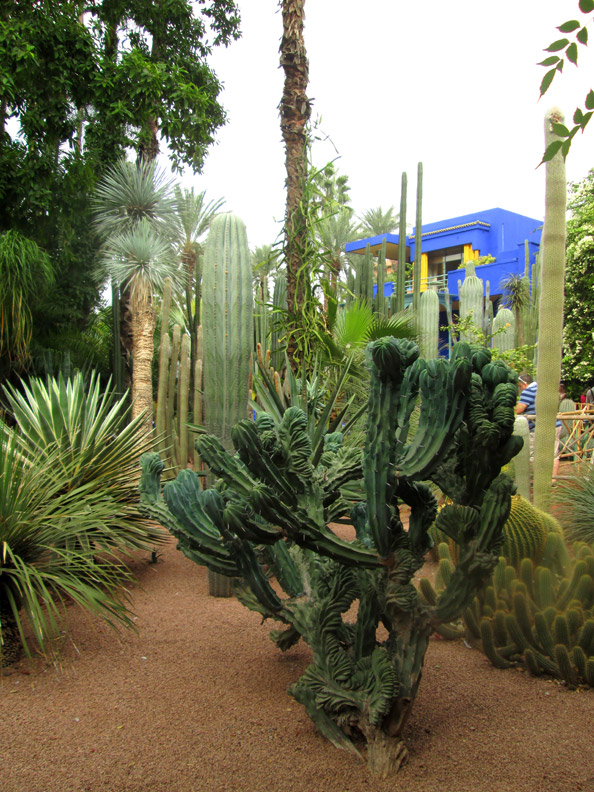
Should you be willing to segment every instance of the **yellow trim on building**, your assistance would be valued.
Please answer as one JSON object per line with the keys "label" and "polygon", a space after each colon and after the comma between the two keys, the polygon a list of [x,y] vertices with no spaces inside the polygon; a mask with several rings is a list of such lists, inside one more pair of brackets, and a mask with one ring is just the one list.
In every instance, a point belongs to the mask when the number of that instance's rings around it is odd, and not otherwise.
{"label": "yellow trim on building", "polygon": [[474,250],[471,243],[464,245],[464,254],[463,263],[474,260],[478,260],[479,256],[479,250]]}
{"label": "yellow trim on building", "polygon": [[427,289],[428,271],[428,253],[421,253],[420,274],[420,291],[424,291]]}

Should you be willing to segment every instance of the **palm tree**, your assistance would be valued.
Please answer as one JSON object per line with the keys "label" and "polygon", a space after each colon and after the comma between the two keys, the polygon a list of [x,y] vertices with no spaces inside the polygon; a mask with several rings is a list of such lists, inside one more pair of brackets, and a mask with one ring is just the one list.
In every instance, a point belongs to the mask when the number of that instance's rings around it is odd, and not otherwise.
{"label": "palm tree", "polygon": [[186,319],[186,325],[190,331],[190,336],[194,339],[196,329],[200,322],[200,300],[199,289],[201,277],[200,260],[202,249],[201,240],[209,229],[212,220],[220,210],[224,203],[224,199],[211,200],[207,202],[205,190],[196,194],[193,188],[183,189],[176,185],[174,189],[180,240],[180,255],[183,273],[182,277],[185,281]]}
{"label": "palm tree", "polygon": [[133,372],[132,385],[132,417],[135,418],[144,412],[146,430],[151,432],[153,403],[152,390],[152,362],[154,350],[153,341],[156,324],[154,304],[155,295],[162,291],[166,278],[170,278],[179,289],[179,276],[175,254],[169,239],[155,231],[147,219],[142,219],[132,228],[109,238],[103,254],[103,262],[106,272],[129,293],[131,318]]}
{"label": "palm tree", "polygon": [[[146,220],[156,234],[168,240],[171,246],[179,234],[176,216],[176,204],[173,192],[173,179],[153,161],[141,161],[136,165],[122,159],[109,169],[97,186],[94,203],[96,227],[104,242],[105,251],[109,248],[109,239],[135,228],[142,219]],[[114,327],[114,359],[118,358],[121,347],[128,367],[127,387],[130,386],[133,350],[132,310],[126,284],[112,279],[112,291],[113,307],[120,312],[119,328]],[[119,346],[117,337],[119,329]]]}
{"label": "palm tree", "polygon": [[331,214],[318,221],[317,234],[323,253],[329,259],[330,275],[330,282],[333,291],[336,295],[339,275],[346,262],[345,245],[349,242],[354,241],[360,235],[361,227],[353,222],[353,211],[349,206],[341,205]]}
{"label": "palm tree", "polygon": [[[284,233],[284,254],[287,270],[287,300],[289,321],[300,313],[305,299],[306,275],[301,253],[306,249],[307,235],[307,209],[303,201],[307,167],[306,128],[311,112],[311,105],[306,93],[309,74],[309,66],[303,37],[305,0],[281,0],[283,31],[280,48],[280,62],[285,74],[283,93],[280,105],[281,129],[285,147],[286,187],[287,192]],[[296,345],[293,333],[289,332],[287,348],[289,359],[293,361]]]}
{"label": "palm tree", "polygon": [[399,214],[395,212],[395,207],[391,206],[385,211],[379,206],[365,212],[361,217],[361,227],[362,231],[370,236],[375,236],[387,233],[392,233],[398,229],[399,221]]}

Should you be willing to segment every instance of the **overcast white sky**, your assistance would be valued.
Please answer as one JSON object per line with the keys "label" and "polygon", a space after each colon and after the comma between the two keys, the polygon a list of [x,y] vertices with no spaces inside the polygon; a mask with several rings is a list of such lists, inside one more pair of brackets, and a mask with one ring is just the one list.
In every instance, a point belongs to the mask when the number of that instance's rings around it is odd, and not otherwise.
{"label": "overcast white sky", "polygon": [[[309,95],[313,100],[313,115],[321,118],[321,129],[333,142],[318,146],[314,156],[319,166],[339,155],[336,167],[349,178],[353,206],[357,214],[374,207],[399,206],[401,173],[408,172],[408,222],[414,222],[417,162],[424,166],[423,222],[431,222],[498,206],[542,220],[544,213],[544,168],[535,169],[543,153],[545,109],[558,104],[570,124],[574,110],[594,85],[594,25],[588,26],[592,39],[589,49],[580,46],[578,69],[568,62],[543,100],[538,103],[538,89],[545,70],[535,64],[546,56],[542,49],[561,36],[555,27],[570,19],[587,20],[578,10],[578,0],[500,0],[496,3],[481,3],[476,0],[427,0],[407,3],[387,0],[306,0],[306,44],[310,65]],[[229,116],[208,156],[203,174],[183,178],[212,198],[225,197],[226,207],[245,220],[251,247],[276,241],[284,211],[284,155],[278,114],[284,76],[277,63],[282,24],[277,0],[240,0],[243,38],[213,55],[211,63],[225,86],[222,100]],[[594,119],[584,135],[577,136],[567,161],[568,180],[580,180],[594,164]]]}

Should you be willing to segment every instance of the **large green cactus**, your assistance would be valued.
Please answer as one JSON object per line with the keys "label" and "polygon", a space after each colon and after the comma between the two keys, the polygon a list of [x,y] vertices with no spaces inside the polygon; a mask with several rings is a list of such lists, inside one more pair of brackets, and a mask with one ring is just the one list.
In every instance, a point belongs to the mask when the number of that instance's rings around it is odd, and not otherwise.
{"label": "large green cactus", "polygon": [[205,246],[202,283],[202,295],[204,424],[208,432],[216,435],[227,449],[232,449],[231,428],[247,414],[253,340],[251,262],[245,226],[239,218],[229,213],[221,213],[213,219]]}
{"label": "large green cactus", "polygon": [[[513,375],[502,363],[491,363],[488,350],[457,344],[449,360],[420,360],[415,343],[383,337],[368,346],[367,360],[371,375],[365,450],[343,446],[341,433],[327,434],[322,455],[314,461],[311,433],[304,412],[291,406],[276,420],[262,412],[255,421],[241,420],[232,431],[235,456],[215,436],[202,436],[197,443],[201,456],[219,479],[216,489],[202,491],[195,473],[185,470],[159,494],[159,459],[154,454],[143,457],[143,499],[148,513],[172,530],[185,554],[214,571],[236,578],[235,595],[247,606],[285,626],[270,635],[282,650],[303,638],[312,648],[312,663],[289,691],[305,708],[319,730],[336,745],[360,756],[363,737],[370,769],[383,775],[396,770],[407,755],[401,734],[417,692],[428,641],[436,627],[462,614],[496,563],[510,506],[511,481],[498,471],[517,450],[518,438],[512,438],[516,389]],[[426,481],[435,481],[454,501],[438,516],[438,528],[460,544],[460,562],[440,597],[429,606],[419,598],[411,581],[431,543],[428,531],[436,516],[436,501]],[[351,519],[358,537],[351,542],[338,538],[328,524]],[[365,500],[354,504],[345,498],[345,486],[363,477]],[[403,526],[399,511],[405,503],[411,507],[408,530]],[[342,617],[356,599],[359,607],[355,621]],[[418,428],[413,435],[410,416],[420,402]],[[270,586],[269,573],[273,573],[285,594]],[[381,624],[389,631],[385,642],[376,636]]]}
{"label": "large green cactus", "polygon": [[[553,467],[556,418],[558,407],[558,392],[560,379],[563,337],[563,303],[565,266],[566,210],[566,183],[564,159],[560,151],[546,165],[545,217],[542,240],[542,263],[540,285],[537,378],[538,385],[535,408],[538,419],[536,423],[534,445],[534,504],[543,509],[549,508]],[[553,108],[547,112],[545,119],[545,146],[558,139],[553,125],[563,123],[564,117],[560,110]]]}

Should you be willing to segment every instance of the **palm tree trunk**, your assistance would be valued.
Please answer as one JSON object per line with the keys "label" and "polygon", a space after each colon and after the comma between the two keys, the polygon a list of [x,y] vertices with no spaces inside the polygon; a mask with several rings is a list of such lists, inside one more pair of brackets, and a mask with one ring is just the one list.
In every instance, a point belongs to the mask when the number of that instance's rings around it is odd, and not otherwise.
{"label": "palm tree trunk", "polygon": [[[303,35],[305,0],[282,0],[283,35],[280,47],[280,62],[285,74],[284,88],[280,105],[281,129],[285,147],[286,182],[285,247],[284,251],[287,270],[287,301],[289,316],[289,328],[301,312],[305,295],[305,280],[307,273],[302,270],[302,254],[305,249],[307,233],[305,208],[302,203],[306,173],[306,125],[311,113],[310,103],[306,95],[309,73],[309,68]],[[287,352],[290,360],[294,359],[296,348],[294,333],[289,329]]]}
{"label": "palm tree trunk", "polygon": [[145,427],[147,432],[151,432],[153,427],[152,363],[153,357],[153,339],[156,322],[155,312],[149,298],[139,298],[132,307],[133,361],[132,398],[133,398],[132,417],[135,418],[145,411]]}

